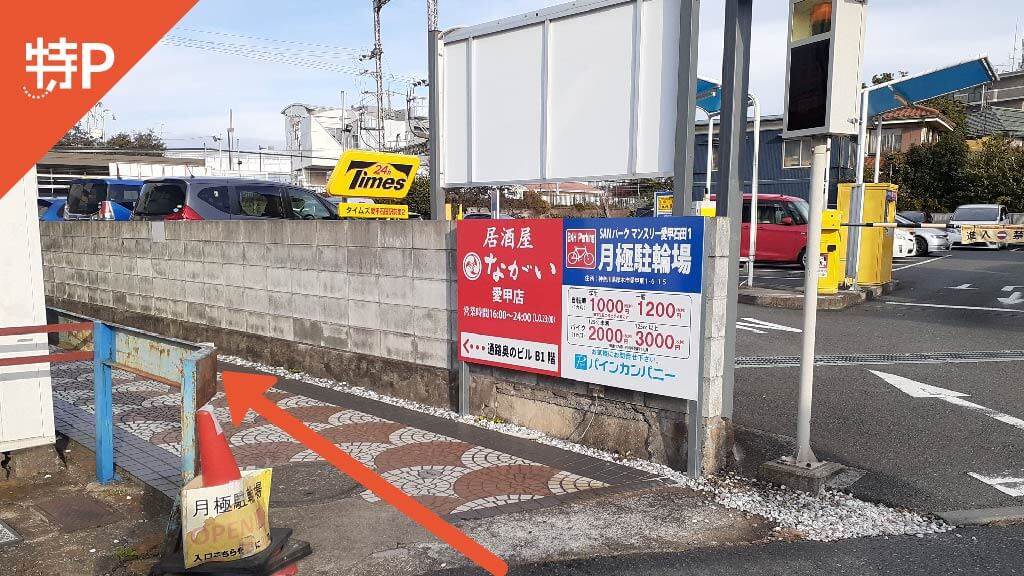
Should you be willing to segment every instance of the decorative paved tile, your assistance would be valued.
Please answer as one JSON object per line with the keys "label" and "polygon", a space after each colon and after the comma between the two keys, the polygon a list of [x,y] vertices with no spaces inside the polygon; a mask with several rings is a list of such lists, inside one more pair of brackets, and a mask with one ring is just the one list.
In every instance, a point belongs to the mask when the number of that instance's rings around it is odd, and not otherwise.
{"label": "decorative paved tile", "polygon": [[[355,397],[309,385],[284,381],[266,394],[272,401],[438,514],[473,517],[558,504],[557,498],[634,482],[649,481],[653,476],[603,461]],[[180,486],[180,396],[174,388],[115,370],[114,397],[116,458],[118,465],[172,497]],[[239,426],[232,426],[225,396],[219,392],[211,402],[240,467],[247,468],[320,461],[320,457],[250,411]],[[92,448],[94,435],[92,377],[92,363],[59,364],[52,372],[58,429]],[[373,503],[379,499],[367,490],[361,497]],[[492,449],[485,444],[513,449],[513,453]],[[281,389],[301,386],[304,393]]]}

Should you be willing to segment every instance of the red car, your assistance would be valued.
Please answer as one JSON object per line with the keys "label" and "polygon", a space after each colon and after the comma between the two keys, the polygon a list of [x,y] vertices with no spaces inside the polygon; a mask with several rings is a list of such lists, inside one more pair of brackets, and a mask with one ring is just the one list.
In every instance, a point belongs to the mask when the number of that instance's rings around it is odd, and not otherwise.
{"label": "red car", "polygon": [[[807,226],[809,207],[806,201],[797,197],[775,194],[758,194],[757,227],[755,261],[760,262],[773,262],[806,264],[805,251],[807,240]],[[742,220],[741,256],[747,257],[749,244],[751,195],[745,193]]]}

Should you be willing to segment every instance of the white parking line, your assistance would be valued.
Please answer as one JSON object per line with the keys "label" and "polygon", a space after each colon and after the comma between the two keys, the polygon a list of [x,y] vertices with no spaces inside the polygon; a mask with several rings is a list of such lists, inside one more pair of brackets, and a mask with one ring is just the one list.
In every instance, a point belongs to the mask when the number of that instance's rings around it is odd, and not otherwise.
{"label": "white parking line", "polygon": [[912,267],[930,263],[950,257],[952,255],[945,255],[947,256],[938,257],[908,265],[898,268],[894,268],[893,271],[894,272],[900,271]]}
{"label": "white parking line", "polygon": [[969,310],[988,311],[1011,312],[1024,313],[1024,310],[1004,308],[966,306],[935,304],[917,303],[901,302],[892,302],[890,301],[885,304],[893,305],[936,308],[955,309]]}

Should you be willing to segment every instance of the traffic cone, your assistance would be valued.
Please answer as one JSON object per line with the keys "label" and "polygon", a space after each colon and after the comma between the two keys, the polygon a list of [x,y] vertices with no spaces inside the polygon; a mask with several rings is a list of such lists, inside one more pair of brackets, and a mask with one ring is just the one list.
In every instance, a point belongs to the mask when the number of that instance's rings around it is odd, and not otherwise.
{"label": "traffic cone", "polygon": [[202,479],[204,487],[220,486],[233,481],[241,481],[241,476],[237,463],[231,451],[222,429],[215,417],[211,406],[207,405],[196,412]]}

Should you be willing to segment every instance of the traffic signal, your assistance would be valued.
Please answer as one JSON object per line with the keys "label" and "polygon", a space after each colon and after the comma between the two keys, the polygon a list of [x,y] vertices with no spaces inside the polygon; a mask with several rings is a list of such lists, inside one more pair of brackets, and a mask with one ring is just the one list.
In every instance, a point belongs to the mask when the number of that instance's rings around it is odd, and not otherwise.
{"label": "traffic signal", "polygon": [[857,103],[860,86],[866,11],[865,0],[790,0],[790,21],[788,42],[786,97],[784,115],[784,139],[827,134],[856,134]]}

